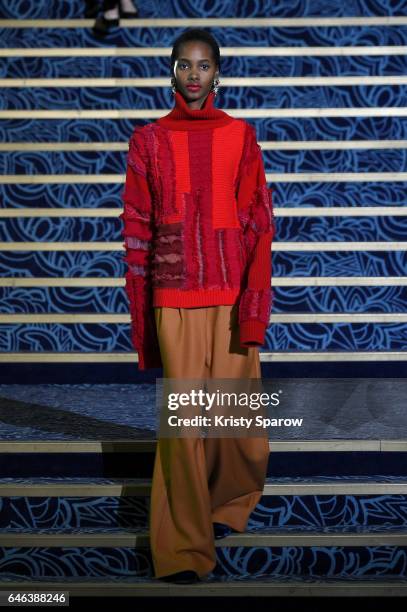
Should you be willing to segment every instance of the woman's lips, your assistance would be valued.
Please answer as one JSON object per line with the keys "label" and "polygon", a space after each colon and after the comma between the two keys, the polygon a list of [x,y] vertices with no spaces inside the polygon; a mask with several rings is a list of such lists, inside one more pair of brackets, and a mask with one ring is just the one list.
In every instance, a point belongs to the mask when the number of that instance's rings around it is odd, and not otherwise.
{"label": "woman's lips", "polygon": [[201,87],[200,85],[187,85],[187,89],[194,90],[192,91],[197,91],[202,88]]}

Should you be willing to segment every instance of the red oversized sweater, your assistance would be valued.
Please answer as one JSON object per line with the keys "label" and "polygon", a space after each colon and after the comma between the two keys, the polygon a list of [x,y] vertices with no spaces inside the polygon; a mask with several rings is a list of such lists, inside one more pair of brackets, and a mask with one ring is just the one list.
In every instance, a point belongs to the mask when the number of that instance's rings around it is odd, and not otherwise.
{"label": "red oversized sweater", "polygon": [[144,126],[135,128],[130,139],[125,186],[122,196],[124,207],[122,214],[126,266],[125,285],[130,304],[132,344],[137,351],[139,370],[162,366],[153,308],[159,306],[192,308],[223,304],[228,305],[238,303],[239,334],[242,347],[263,345],[269,320],[272,299],[271,282],[271,244],[274,233],[271,189],[267,188],[261,149],[257,142],[255,129],[243,119],[236,119],[214,106],[214,93],[210,91],[201,109],[191,110],[180,93],[176,91],[174,108],[165,116]]}

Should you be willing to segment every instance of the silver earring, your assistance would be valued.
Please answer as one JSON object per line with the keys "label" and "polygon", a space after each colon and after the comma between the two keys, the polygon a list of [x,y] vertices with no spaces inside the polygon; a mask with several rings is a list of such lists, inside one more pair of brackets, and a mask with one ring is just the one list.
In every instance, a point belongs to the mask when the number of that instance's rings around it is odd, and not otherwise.
{"label": "silver earring", "polygon": [[214,92],[215,98],[217,94],[219,89],[219,79],[215,79],[213,83],[212,91]]}
{"label": "silver earring", "polygon": [[175,95],[176,91],[177,91],[176,88],[176,82],[175,78],[172,78],[171,81],[171,90],[174,95]]}

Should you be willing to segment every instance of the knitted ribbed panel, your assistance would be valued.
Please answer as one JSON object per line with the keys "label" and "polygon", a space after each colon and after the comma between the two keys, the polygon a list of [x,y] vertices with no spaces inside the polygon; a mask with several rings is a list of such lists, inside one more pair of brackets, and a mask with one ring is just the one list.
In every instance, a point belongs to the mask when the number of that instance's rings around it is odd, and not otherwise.
{"label": "knitted ribbed panel", "polygon": [[272,201],[272,191],[267,187],[264,171],[261,150],[257,142],[254,129],[249,127],[239,174],[241,182],[240,187],[244,195],[241,199],[239,210],[239,216],[244,232],[244,241],[247,260],[248,264],[246,288],[241,296],[239,304],[239,322],[241,330],[241,343],[247,346],[263,343],[265,330],[269,323],[272,301],[271,276],[271,245],[275,230]]}
{"label": "knitted ribbed panel", "polygon": [[212,212],[213,222],[212,224],[214,229],[221,228],[235,228],[240,227],[237,213],[236,190],[236,183],[239,165],[243,150],[245,131],[245,122],[236,119],[232,124],[213,130],[212,143],[212,183],[213,203]]}
{"label": "knitted ribbed panel", "polygon": [[187,289],[220,289],[220,264],[215,235],[212,228],[212,209],[213,201],[211,185],[212,181],[212,168],[211,163],[213,130],[206,130],[198,133],[189,132],[189,146],[191,181],[191,194],[188,194],[187,203],[187,214],[185,220],[186,244],[186,254],[188,262],[190,278]]}
{"label": "knitted ribbed panel", "polygon": [[151,264],[151,254],[153,238],[153,231],[151,197],[147,176],[149,161],[144,144],[143,131],[139,128],[135,128],[129,143],[129,149],[125,188],[122,194],[124,208],[120,218],[125,222],[122,234],[124,238],[125,254],[124,259],[128,267],[125,276],[125,288],[129,300],[131,321],[131,341],[139,356],[139,370],[154,367],[161,367],[162,363],[152,309]]}

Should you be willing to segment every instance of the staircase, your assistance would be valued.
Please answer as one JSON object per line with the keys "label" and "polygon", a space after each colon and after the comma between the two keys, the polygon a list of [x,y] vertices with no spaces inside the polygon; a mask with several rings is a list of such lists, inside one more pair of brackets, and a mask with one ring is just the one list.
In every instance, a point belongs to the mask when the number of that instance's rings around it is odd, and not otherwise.
{"label": "staircase", "polygon": [[302,3],[303,15],[293,14],[287,3],[263,2],[255,14],[240,14],[246,5],[232,2],[203,9],[196,3],[138,1],[141,19],[125,22],[102,42],[94,39],[80,0],[52,3],[11,1],[0,10],[0,267],[0,590],[69,590],[71,595],[98,596],[357,596],[399,597],[407,595],[407,431],[402,421],[387,438],[381,429],[364,438],[271,439],[268,477],[262,500],[250,518],[248,531],[216,542],[218,563],[213,573],[198,585],[180,586],[155,582],[148,544],[148,505],[155,446],[154,384],[161,371],[137,372],[137,356],[130,344],[128,305],[124,290],[120,213],[127,143],[134,126],[159,117],[172,106],[167,61],[174,38],[187,27],[209,27],[221,46],[222,64],[218,106],[256,126],[276,210],[277,238],[273,245],[274,307],[261,360],[264,377],[367,377],[406,378],[407,351],[407,231],[405,191],[405,72],[407,49],[407,3],[378,16],[368,3],[326,3],[322,17],[319,3]]}

